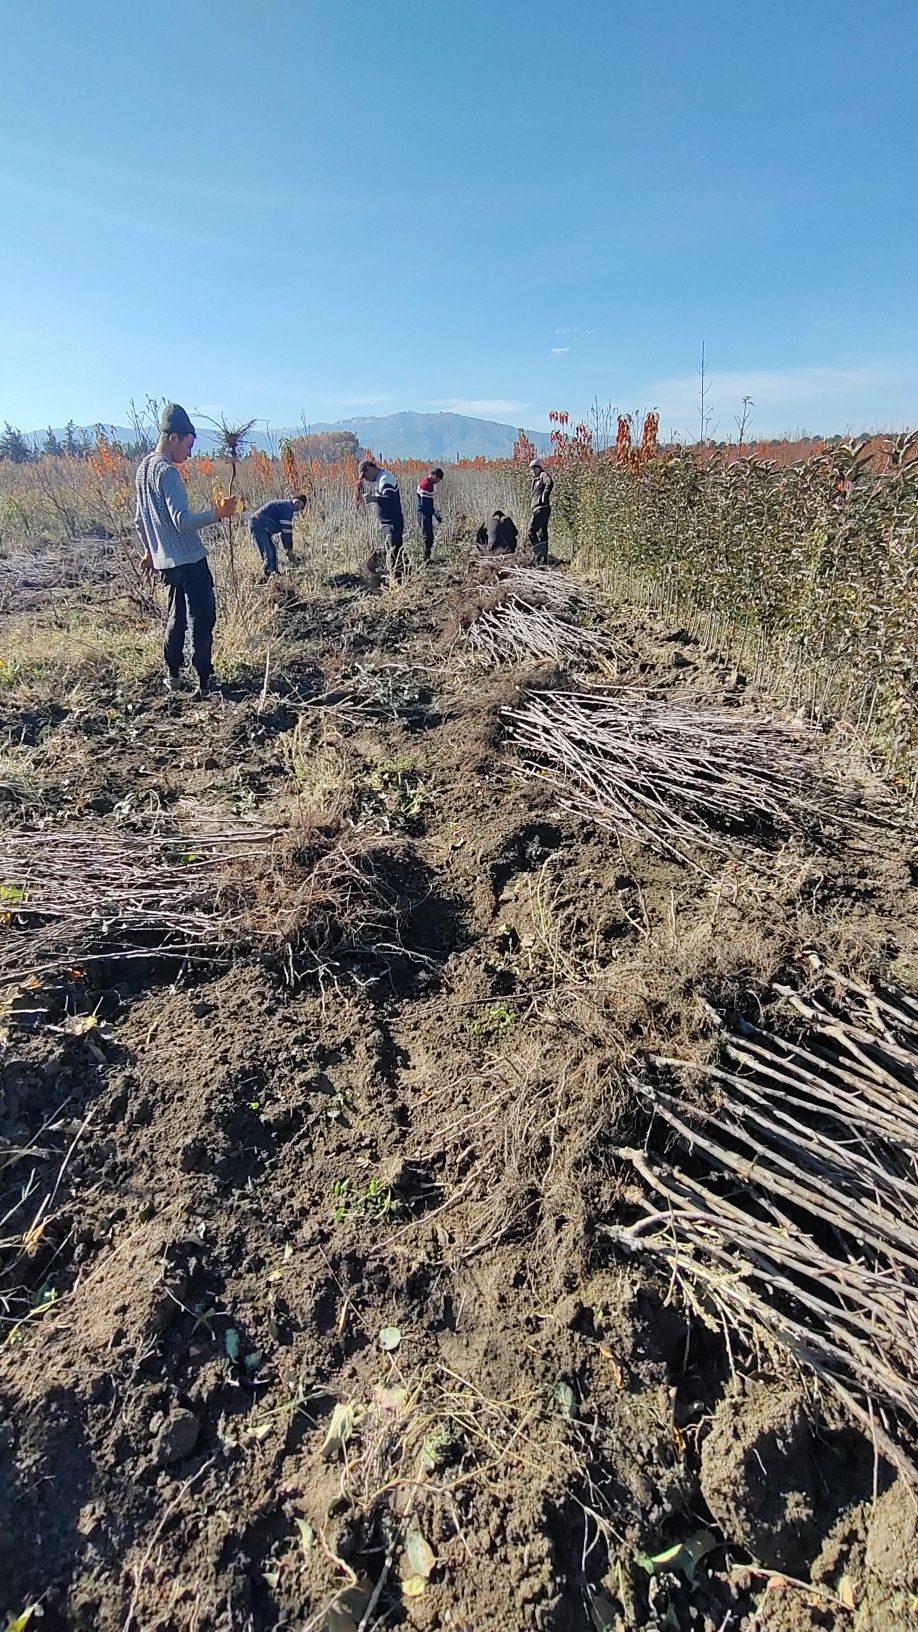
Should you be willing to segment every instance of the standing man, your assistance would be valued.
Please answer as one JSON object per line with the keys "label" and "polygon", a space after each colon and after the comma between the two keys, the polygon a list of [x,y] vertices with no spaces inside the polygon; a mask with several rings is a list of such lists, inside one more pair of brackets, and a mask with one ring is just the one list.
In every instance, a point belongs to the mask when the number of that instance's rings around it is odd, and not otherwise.
{"label": "standing man", "polygon": [[436,486],[443,480],[444,472],[438,467],[430,470],[427,476],[420,479],[417,488],[417,513],[419,526],[422,536],[425,563],[430,560],[434,541],[433,522],[442,523],[442,517],[434,505]]}
{"label": "standing man", "polygon": [[280,500],[267,503],[251,515],[249,524],[252,537],[263,560],[265,579],[278,572],[278,560],[275,536],[280,534],[281,544],[288,559],[293,555],[293,518],[295,514],[304,510],[307,503],[306,496],[301,494],[290,500]]}
{"label": "standing man", "polygon": [[537,458],[529,462],[532,474],[531,493],[531,513],[528,540],[533,549],[533,557],[536,564],[545,566],[548,561],[548,528],[551,511],[551,496],[553,488],[553,478]]}
{"label": "standing man", "polygon": [[156,448],[140,462],[135,479],[136,502],[135,527],[144,552],[143,570],[157,570],[168,587],[164,650],[166,690],[179,691],[186,629],[191,629],[192,663],[198,678],[197,699],[206,699],[212,687],[212,642],[216,616],[214,587],[200,531],[235,513],[240,503],[236,497],[226,498],[203,512],[190,511],[186,490],[179,468],[190,455],[197,434],[184,407],[173,403],[163,407]]}
{"label": "standing man", "polygon": [[387,576],[400,580],[404,575],[405,564],[404,545],[404,520],[400,493],[396,477],[370,457],[360,461],[354,504],[362,502],[376,505],[379,523],[382,532]]}

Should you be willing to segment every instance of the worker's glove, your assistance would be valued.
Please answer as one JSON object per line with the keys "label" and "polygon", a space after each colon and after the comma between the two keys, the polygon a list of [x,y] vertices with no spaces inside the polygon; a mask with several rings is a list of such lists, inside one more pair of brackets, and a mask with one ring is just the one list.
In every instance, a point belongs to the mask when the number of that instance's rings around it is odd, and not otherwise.
{"label": "worker's glove", "polygon": [[442,524],[442,516],[439,512],[435,511],[433,512],[435,521],[439,524]]}

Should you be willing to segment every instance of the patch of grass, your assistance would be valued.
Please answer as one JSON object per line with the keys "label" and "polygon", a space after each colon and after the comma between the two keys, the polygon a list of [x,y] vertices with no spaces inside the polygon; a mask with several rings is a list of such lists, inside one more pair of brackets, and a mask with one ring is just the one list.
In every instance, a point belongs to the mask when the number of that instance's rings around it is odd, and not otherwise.
{"label": "patch of grass", "polygon": [[361,807],[367,814],[383,821],[386,828],[402,828],[409,825],[421,815],[428,801],[428,795],[416,760],[408,755],[378,762],[369,774],[360,798]]}
{"label": "patch of grass", "polygon": [[301,798],[311,808],[314,818],[325,821],[343,820],[350,808],[352,800],[353,776],[351,761],[337,732],[325,723],[318,723],[305,714],[281,739],[281,749],[288,772]]}
{"label": "patch of grass", "polygon": [[349,1218],[366,1219],[375,1222],[381,1222],[403,1210],[404,1203],[392,1187],[377,1177],[371,1177],[364,1188],[347,1178],[336,1180],[333,1187],[333,1218],[336,1223]]}
{"label": "patch of grass", "polygon": [[9,623],[5,631],[5,654],[0,667],[0,686],[13,699],[24,706],[70,700],[91,685],[115,691],[135,684],[158,663],[161,640],[159,627],[126,603],[100,599],[62,604],[51,613],[44,612]]}
{"label": "patch of grass", "polygon": [[484,1015],[471,1021],[468,1028],[471,1035],[478,1037],[493,1038],[506,1035],[517,1022],[517,1014],[504,1003],[499,1001],[492,1004]]}

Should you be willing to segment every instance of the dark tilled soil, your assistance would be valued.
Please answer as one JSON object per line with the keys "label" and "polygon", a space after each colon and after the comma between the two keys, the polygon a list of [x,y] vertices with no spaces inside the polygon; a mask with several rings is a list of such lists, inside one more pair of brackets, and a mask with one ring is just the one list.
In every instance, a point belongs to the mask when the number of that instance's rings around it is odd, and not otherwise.
{"label": "dark tilled soil", "polygon": [[[356,825],[398,840],[401,943],[354,948],[322,969],[244,952],[194,966],[111,961],[36,983],[9,1014],[3,1069],[0,1245],[6,1262],[0,1413],[0,1611],[40,1604],[47,1632],[265,1632],[274,1628],[547,1629],[906,1628],[916,1612],[916,1513],[901,1482],[809,1377],[684,1304],[672,1286],[616,1261],[601,1231],[629,1205],[610,1147],[646,1133],[631,1085],[647,1048],[707,1049],[702,998],[760,1018],[773,982],[812,948],[857,972],[916,968],[915,889],[907,847],[894,833],[771,844],[756,868],[731,860],[716,881],[566,816],[548,786],[520,778],[503,738],[500,711],[527,685],[570,686],[562,673],[461,667],[445,639],[469,590],[443,567],[379,599],[351,588],[281,605],[288,656],[263,697],[261,673],[207,709],[162,694],[152,674],[135,697],[31,714],[7,698],[5,728],[41,753],[39,788],[6,799],[5,820],[182,821],[196,808],[287,823]],[[638,683],[712,693],[746,711],[765,706],[725,663],[643,612],[612,617]]]}

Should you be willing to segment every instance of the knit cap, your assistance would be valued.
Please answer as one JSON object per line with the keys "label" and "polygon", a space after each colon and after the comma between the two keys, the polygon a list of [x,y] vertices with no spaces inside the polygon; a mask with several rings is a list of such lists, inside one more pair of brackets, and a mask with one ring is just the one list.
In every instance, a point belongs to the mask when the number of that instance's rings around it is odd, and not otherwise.
{"label": "knit cap", "polygon": [[195,428],[186,411],[181,405],[174,403],[169,403],[164,406],[161,416],[159,429],[162,435],[176,434],[181,437],[196,434]]}

